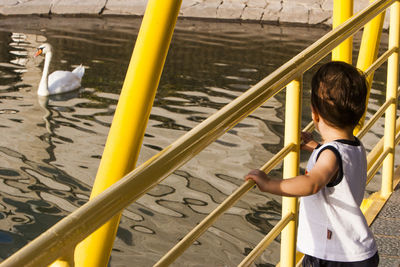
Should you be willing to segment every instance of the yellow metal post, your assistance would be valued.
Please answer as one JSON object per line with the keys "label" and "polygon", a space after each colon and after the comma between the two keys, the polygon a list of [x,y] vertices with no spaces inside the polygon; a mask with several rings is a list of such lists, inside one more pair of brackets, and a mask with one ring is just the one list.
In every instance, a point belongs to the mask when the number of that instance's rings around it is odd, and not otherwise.
{"label": "yellow metal post", "polygon": [[[92,199],[133,169],[137,160],[149,116],[172,36],[182,0],[149,0],[131,59],[120,97],[105,147],[92,191],[91,198]],[[75,251],[75,260],[76,266],[95,267],[106,266],[110,255],[121,214],[115,216],[78,245]]]}
{"label": "yellow metal post", "polygon": [[[339,26],[353,15],[353,0],[333,0],[333,10],[332,27],[335,28]],[[337,47],[332,51],[332,60],[348,62],[350,65],[352,62],[352,41],[354,40],[350,37],[344,41]]]}
{"label": "yellow metal post", "polygon": [[47,267],[69,267],[74,266],[74,249],[68,250],[69,249],[65,249],[64,254],[63,256]]}
{"label": "yellow metal post", "polygon": [[[379,45],[385,16],[385,12],[378,15],[368,23],[365,25],[362,37],[357,63],[357,68],[363,71],[367,70],[373,63],[377,58],[379,50]],[[372,85],[373,77],[373,72],[367,78],[368,88],[368,92],[366,101],[367,105],[369,101],[370,89]],[[365,119],[365,113],[360,121],[360,125],[355,129],[354,133],[357,134],[360,129],[364,123]],[[373,2],[372,0],[369,2]]]}
{"label": "yellow metal post", "polygon": [[398,77],[399,53],[398,48],[399,50],[400,14],[400,4],[398,0],[391,6],[390,13],[389,46],[389,50],[396,46],[397,51],[390,56],[388,60],[387,81],[387,91],[386,99],[393,99],[393,103],[388,108],[385,114],[384,149],[390,148],[391,150],[383,162],[382,181],[381,193],[384,197],[390,195],[393,191],[394,156],[396,119],[397,99]]}
{"label": "yellow metal post", "polygon": [[[299,151],[301,123],[301,115],[302,77],[289,83],[286,90],[285,127],[285,136],[284,145],[286,146],[292,143],[297,147],[284,158],[283,178],[286,179],[299,175]],[[282,232],[281,239],[281,255],[280,262],[281,266],[292,267],[296,265],[296,244],[297,222],[297,198],[291,197],[283,197],[282,202],[282,215],[292,213],[295,215],[293,220],[286,226]]]}

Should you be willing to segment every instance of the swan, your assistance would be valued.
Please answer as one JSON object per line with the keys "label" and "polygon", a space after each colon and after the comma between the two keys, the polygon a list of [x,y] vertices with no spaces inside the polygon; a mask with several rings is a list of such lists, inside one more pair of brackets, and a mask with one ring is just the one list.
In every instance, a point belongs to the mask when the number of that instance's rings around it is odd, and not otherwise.
{"label": "swan", "polygon": [[49,68],[52,56],[52,45],[46,43],[39,46],[35,54],[35,58],[36,57],[42,54],[45,58],[44,66],[42,75],[37,93],[40,96],[45,96],[64,93],[72,91],[77,89],[81,87],[81,80],[85,72],[85,68],[81,65],[75,68],[72,72],[68,71],[55,71],[49,75]]}

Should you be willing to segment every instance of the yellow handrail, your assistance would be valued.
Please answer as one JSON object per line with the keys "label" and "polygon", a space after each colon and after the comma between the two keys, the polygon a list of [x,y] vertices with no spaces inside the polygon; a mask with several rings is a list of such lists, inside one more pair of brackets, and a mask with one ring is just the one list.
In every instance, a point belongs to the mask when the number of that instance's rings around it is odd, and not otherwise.
{"label": "yellow handrail", "polygon": [[[385,115],[384,144],[384,150],[390,149],[389,155],[385,159],[383,163],[382,175],[381,194],[387,198],[393,191],[394,158],[395,129],[397,108],[397,101],[395,101],[387,108]],[[386,99],[397,99],[399,68],[399,54],[397,49],[388,59],[387,82]],[[390,10],[391,14],[390,20],[389,39],[388,49],[399,47],[400,37],[400,25],[399,21],[400,13],[400,3],[396,2]]]}
{"label": "yellow handrail", "polygon": [[[155,266],[164,266],[165,263],[171,263],[172,258],[177,256],[184,252],[182,251],[187,248],[188,244],[185,242],[181,241],[162,258]],[[377,60],[367,69],[368,73],[375,71],[390,55],[396,51],[396,49],[392,49],[383,55]],[[389,104],[384,107],[380,109],[383,109],[375,115],[363,129],[363,132],[359,133],[358,137],[359,136],[363,135],[372,125],[383,113],[386,108]],[[313,124],[311,121],[303,131],[311,131],[313,128]],[[193,237],[193,234],[197,232],[195,227],[184,239],[189,236]],[[298,100],[294,102],[293,99],[288,99],[292,101],[288,105],[289,107],[293,106],[293,102],[298,104]],[[287,246],[282,245],[281,248],[284,248],[284,252],[288,252]],[[287,257],[287,255],[280,258],[287,259],[293,259],[293,257]],[[294,265],[294,263],[292,262],[288,264],[284,263],[281,265]],[[284,125],[291,125],[291,123],[287,123],[288,119],[285,120],[286,124]],[[195,238],[191,238],[191,243],[195,241]],[[208,220],[206,217],[201,224]],[[285,114],[294,114],[293,112],[289,112]],[[293,249],[294,242],[292,242],[292,251]],[[290,131],[293,132],[299,132],[297,131]],[[204,228],[202,232],[206,230]],[[268,170],[266,173],[270,172]],[[215,219],[213,217],[213,222]],[[198,232],[198,237],[200,234]]]}
{"label": "yellow handrail", "polygon": [[283,217],[281,219],[271,230],[247,256],[242,261],[238,266],[242,267],[249,266],[268,246],[280,233],[287,224],[295,218],[295,214],[291,213],[290,213],[281,216]]}
{"label": "yellow handrail", "polygon": [[[368,23],[365,25],[363,33],[360,47],[356,67],[363,71],[367,70],[373,63],[376,59],[378,54],[378,49],[380,41],[383,25],[385,14],[385,11],[378,15]],[[368,91],[366,99],[366,105],[368,105],[371,87],[374,73],[370,71],[370,74],[366,78],[368,87]],[[360,123],[354,130],[355,135],[363,124],[366,114],[366,109],[363,115],[364,116],[360,119]],[[371,3],[375,0],[370,0]]]}
{"label": "yellow handrail", "polygon": [[[333,8],[332,25],[333,29],[341,25],[342,24],[353,15],[353,10],[354,0],[333,0]],[[346,40],[342,42],[339,46],[332,50],[332,60],[337,61],[343,61],[351,64],[352,62],[353,39],[354,38],[350,37]]]}
{"label": "yellow handrail", "polygon": [[[90,199],[94,198],[133,169],[136,164],[150,113],[157,89],[181,4],[181,0],[149,0],[138,35],[113,119],[92,190]],[[107,266],[117,231],[121,214],[118,214],[89,236],[78,245],[75,250],[75,264],[79,266],[92,267]]]}
{"label": "yellow handrail", "polygon": [[358,133],[356,136],[360,139],[368,132],[373,125],[384,113],[391,104],[396,100],[392,98],[392,99],[387,100],[378,110],[370,119]]}
{"label": "yellow handrail", "polygon": [[200,223],[194,228],[173,248],[158,261],[154,266],[167,266],[173,262],[177,257],[182,254],[184,250],[190,246],[201,234],[205,232],[210,225],[224,212],[229,208],[247,192],[254,186],[255,182],[249,180],[244,183],[232,194],[219,205],[217,209],[212,212]]}
{"label": "yellow handrail", "polygon": [[394,47],[387,51],[378,58],[368,69],[364,71],[365,75],[365,76],[369,76],[383,64],[393,53],[398,52],[398,48],[396,47]]}
{"label": "yellow handrail", "polygon": [[376,161],[374,163],[368,170],[367,176],[367,180],[366,184],[370,184],[369,183],[377,172],[381,166],[383,162],[386,157],[391,151],[393,149],[387,148],[385,149],[380,155]]}
{"label": "yellow handrail", "polygon": [[293,143],[290,143],[283,148],[274,156],[264,165],[259,169],[267,173],[268,173],[279,163],[283,160],[283,159],[288,153],[293,151],[293,149],[297,146]]}
{"label": "yellow handrail", "polygon": [[[283,173],[283,179],[289,179],[299,174],[300,152],[300,138],[302,106],[302,76],[292,81],[287,87],[286,92],[285,115],[285,137],[284,142],[286,146],[289,143],[293,143],[296,145],[295,150],[290,153],[284,158]],[[283,230],[281,234],[281,264],[284,266],[295,266],[296,244],[298,204],[298,199],[294,197],[282,197],[282,214],[291,213],[295,215],[293,220],[291,220]]]}
{"label": "yellow handrail", "polygon": [[312,121],[302,130],[305,132],[312,132],[315,128],[313,121]]}
{"label": "yellow handrail", "polygon": [[[0,266],[43,266],[53,261],[62,255],[64,251],[71,249],[79,242],[133,201],[141,196],[208,145],[295,79],[299,79],[289,86],[290,90],[301,91],[301,85],[300,78],[305,71],[322,59],[335,47],[353,34],[369,21],[396,1],[392,8],[398,8],[398,1],[392,0],[380,0],[373,3],[363,11],[354,16],[323,37],[258,83],[242,95],[208,118],[176,141],[87,203],[62,220],[29,244],[3,262]],[[295,126],[297,132],[290,138],[285,138],[285,147],[280,156],[287,153],[296,158],[299,144],[299,126]],[[239,195],[243,195],[254,185],[250,182],[245,182],[234,195],[225,201],[230,204],[234,203]],[[291,199],[289,209],[293,209],[298,201]],[[285,172],[286,177],[292,176],[295,170]],[[289,263],[282,265],[293,266],[293,259],[289,259]],[[289,224],[294,228],[295,223],[291,217]],[[295,237],[293,230],[289,238]],[[294,257],[293,248],[289,254]],[[398,23],[393,18],[390,23]],[[295,242],[291,239],[291,248]],[[398,15],[396,10],[390,12]],[[394,46],[397,52],[398,43]],[[295,210],[289,213],[296,214]],[[271,168],[269,164],[265,169]],[[274,160],[274,165],[279,162]],[[221,210],[229,206],[225,205]],[[301,103],[299,98],[297,104]],[[396,61],[392,59],[392,64]],[[298,162],[298,158],[293,160]]]}
{"label": "yellow handrail", "polygon": [[[370,152],[367,157],[367,169],[370,169],[380,155],[383,151],[383,137],[375,146]],[[399,133],[400,131],[400,119],[399,117],[396,121],[396,133]]]}
{"label": "yellow handrail", "polygon": [[[195,227],[179,242],[160,259],[154,266],[166,266],[170,264],[186,250],[200,235],[206,231],[209,226],[223,213],[229,208],[247,192],[255,185],[254,181],[248,180],[237,189],[224,201],[212,212],[206,217]],[[286,155],[293,151],[296,146],[292,142],[282,149],[261,168],[259,169],[267,173],[271,171],[275,166],[281,162]]]}

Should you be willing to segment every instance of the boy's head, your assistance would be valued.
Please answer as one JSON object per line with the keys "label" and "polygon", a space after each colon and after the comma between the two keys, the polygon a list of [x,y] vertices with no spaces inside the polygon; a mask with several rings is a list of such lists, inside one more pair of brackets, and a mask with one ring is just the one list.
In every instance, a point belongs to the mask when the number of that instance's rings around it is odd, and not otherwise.
{"label": "boy's head", "polygon": [[329,124],[334,127],[340,128],[355,127],[361,118],[365,110],[366,105],[367,87],[366,79],[362,72],[351,65],[344,62],[334,61],[322,65],[318,71],[314,75],[312,79],[312,84],[311,103],[313,110]]}

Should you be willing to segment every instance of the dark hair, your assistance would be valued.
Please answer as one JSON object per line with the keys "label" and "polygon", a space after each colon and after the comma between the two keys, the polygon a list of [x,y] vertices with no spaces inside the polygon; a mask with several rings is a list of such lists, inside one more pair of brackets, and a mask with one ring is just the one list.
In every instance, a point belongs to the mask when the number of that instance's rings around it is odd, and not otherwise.
{"label": "dark hair", "polygon": [[364,113],[366,106],[367,86],[366,79],[363,73],[351,65],[344,62],[336,61],[332,61],[321,66],[317,72],[313,76],[312,81],[311,104],[314,110],[328,123],[335,127],[342,128],[350,126],[354,128],[358,123]]}

